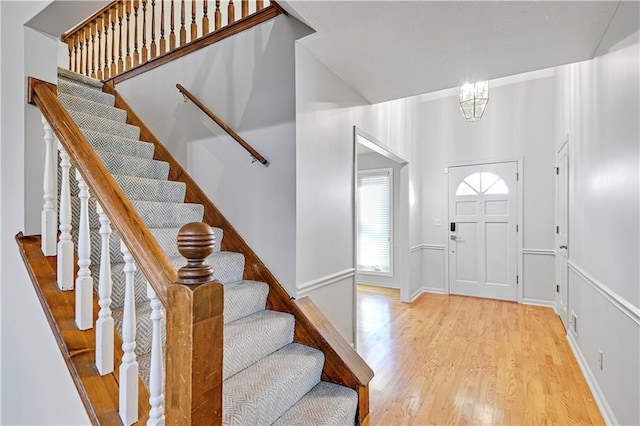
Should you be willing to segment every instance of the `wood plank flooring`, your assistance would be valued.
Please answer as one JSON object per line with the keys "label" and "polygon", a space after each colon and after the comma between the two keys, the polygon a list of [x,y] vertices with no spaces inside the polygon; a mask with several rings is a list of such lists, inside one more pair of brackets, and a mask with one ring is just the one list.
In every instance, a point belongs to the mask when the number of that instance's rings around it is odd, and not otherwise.
{"label": "wood plank flooring", "polygon": [[370,385],[370,425],[487,424],[526,425],[531,424],[605,424],[567,342],[561,321],[550,308],[535,307],[508,302],[449,295],[423,294],[410,305],[399,302],[399,291],[359,285],[358,290],[358,351],[374,370],[375,376]]}

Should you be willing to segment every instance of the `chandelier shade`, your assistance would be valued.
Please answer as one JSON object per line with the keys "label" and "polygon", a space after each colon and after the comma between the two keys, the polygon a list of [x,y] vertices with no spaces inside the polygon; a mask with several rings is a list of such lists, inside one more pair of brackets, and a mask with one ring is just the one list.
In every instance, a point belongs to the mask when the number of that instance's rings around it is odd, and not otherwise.
{"label": "chandelier shade", "polygon": [[488,81],[482,81],[461,86],[459,98],[460,108],[464,116],[467,121],[477,121],[482,118],[485,108],[489,100],[489,93]]}

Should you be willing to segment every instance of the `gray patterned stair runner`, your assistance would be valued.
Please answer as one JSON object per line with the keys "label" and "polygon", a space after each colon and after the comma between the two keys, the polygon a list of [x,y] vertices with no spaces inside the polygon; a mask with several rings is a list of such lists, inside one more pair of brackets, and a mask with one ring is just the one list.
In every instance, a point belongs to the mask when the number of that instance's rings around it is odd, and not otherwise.
{"label": "gray patterned stair runner", "polygon": [[[354,424],[358,400],[354,390],[320,380],[325,357],[321,351],[293,342],[295,320],[292,315],[265,309],[269,288],[267,284],[243,279],[245,258],[242,254],[221,251],[222,230],[214,228],[216,246],[206,262],[213,266],[215,278],[224,284],[223,423],[229,425],[333,425]],[[168,163],[153,160],[154,150],[153,144],[139,140],[139,129],[126,123],[126,112],[113,107],[115,100],[113,96],[103,92],[101,82],[59,68],[58,97],[95,151],[177,269],[186,263],[177,250],[177,234],[180,227],[189,222],[203,220],[203,206],[184,203],[186,189],[183,183],[168,181]],[[138,269],[134,275],[136,310],[136,353],[141,376],[145,384],[149,383],[151,332],[150,308],[146,293],[146,280]],[[113,230],[109,241],[113,286],[111,307],[117,330],[121,332],[125,280],[119,235]],[[96,290],[99,282],[100,240],[98,218],[93,197],[89,204],[91,236],[91,269]],[[80,205],[74,167],[71,168],[72,223],[77,230]],[[164,319],[162,329],[163,345],[166,337]],[[76,242],[76,231],[71,234]]]}

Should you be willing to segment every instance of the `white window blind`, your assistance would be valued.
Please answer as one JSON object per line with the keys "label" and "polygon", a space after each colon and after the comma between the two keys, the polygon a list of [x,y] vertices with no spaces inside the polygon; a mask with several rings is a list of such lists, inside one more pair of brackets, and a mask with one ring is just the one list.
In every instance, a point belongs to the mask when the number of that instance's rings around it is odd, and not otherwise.
{"label": "white window blind", "polygon": [[391,273],[391,249],[392,193],[392,169],[359,172],[357,186],[359,207],[358,216],[358,270],[368,272]]}

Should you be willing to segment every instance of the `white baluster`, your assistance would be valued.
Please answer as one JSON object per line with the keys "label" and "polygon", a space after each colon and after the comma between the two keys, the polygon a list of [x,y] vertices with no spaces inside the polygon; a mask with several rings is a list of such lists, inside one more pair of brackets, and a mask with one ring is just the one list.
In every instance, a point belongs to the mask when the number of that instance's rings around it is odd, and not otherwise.
{"label": "white baluster", "polygon": [[92,296],[93,288],[93,279],[89,268],[91,263],[90,257],[91,247],[89,221],[89,212],[88,207],[90,196],[89,190],[80,173],[76,169],[76,178],[78,182],[80,203],[80,211],[78,241],[78,265],[79,269],[75,284],[76,320],[77,327],[81,330],[86,330],[93,327],[93,300]]}
{"label": "white baluster", "polygon": [[96,365],[100,374],[104,375],[112,372],[114,368],[114,321],[110,307],[111,304],[112,282],[110,252],[110,246],[109,244],[111,232],[110,222],[99,203],[96,203],[96,209],[101,225],[99,232],[101,236],[101,248],[100,271],[98,292],[100,309],[96,323]]}
{"label": "white baluster", "polygon": [[130,425],[138,421],[138,365],[135,354],[136,342],[135,343],[136,333],[135,292],[134,281],[134,275],[136,268],[133,258],[125,244],[121,242],[121,250],[125,263],[124,271],[126,276],[125,287],[125,294],[122,329],[123,351],[122,363],[119,369],[119,412],[122,422],[126,425]]}
{"label": "white baluster", "polygon": [[41,247],[42,251],[45,256],[56,256],[57,226],[57,216],[55,199],[56,195],[56,185],[57,179],[56,174],[57,166],[56,151],[54,145],[54,138],[52,129],[43,114],[42,123],[44,128],[45,156],[43,184],[43,196],[44,202],[41,217]]}
{"label": "white baluster", "polygon": [[147,282],[147,296],[150,300],[150,305],[152,309],[150,316],[152,323],[152,340],[149,389],[150,395],[149,401],[150,407],[149,418],[146,425],[160,426],[165,424],[164,407],[164,394],[163,390],[164,376],[164,367],[161,332],[161,321],[163,316],[162,305],[152,287]]}
{"label": "white baluster", "polygon": [[57,281],[58,285],[61,290],[72,290],[74,283],[74,267],[73,263],[74,259],[74,246],[71,235],[71,210],[70,187],[70,163],[68,155],[60,143],[58,141],[58,150],[60,155],[61,179],[60,204],[59,219],[60,239],[58,243],[57,254]]}

